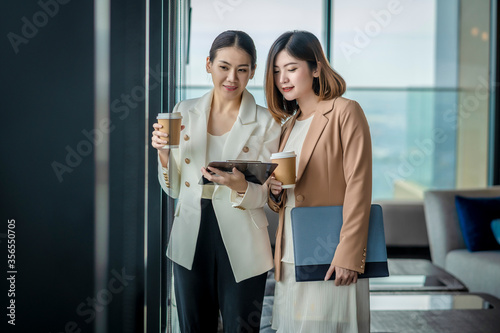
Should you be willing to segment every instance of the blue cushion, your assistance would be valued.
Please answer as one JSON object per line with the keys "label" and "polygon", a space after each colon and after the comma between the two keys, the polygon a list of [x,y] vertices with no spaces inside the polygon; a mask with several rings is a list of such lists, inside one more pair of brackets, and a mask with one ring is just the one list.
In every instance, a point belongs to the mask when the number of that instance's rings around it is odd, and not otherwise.
{"label": "blue cushion", "polygon": [[500,244],[500,219],[496,219],[491,222],[491,226],[494,236],[499,244]]}
{"label": "blue cushion", "polygon": [[468,198],[456,195],[455,200],[459,222],[464,240],[469,251],[483,251],[500,249],[500,245],[496,241],[490,226],[492,220],[500,217],[500,197],[488,198]]}

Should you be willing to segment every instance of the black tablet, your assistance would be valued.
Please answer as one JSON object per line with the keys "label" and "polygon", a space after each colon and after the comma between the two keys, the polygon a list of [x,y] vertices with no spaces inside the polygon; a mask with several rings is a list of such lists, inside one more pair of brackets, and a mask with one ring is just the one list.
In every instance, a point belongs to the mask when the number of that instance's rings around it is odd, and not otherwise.
{"label": "black tablet", "polygon": [[[229,160],[227,161],[213,161],[209,163],[207,167],[213,167],[225,172],[232,172],[233,168],[235,168],[244,174],[247,181],[252,182],[258,184],[263,184],[271,175],[274,171],[278,165],[277,163],[268,163],[257,161],[233,160]],[[213,183],[202,176],[199,183],[204,185]]]}

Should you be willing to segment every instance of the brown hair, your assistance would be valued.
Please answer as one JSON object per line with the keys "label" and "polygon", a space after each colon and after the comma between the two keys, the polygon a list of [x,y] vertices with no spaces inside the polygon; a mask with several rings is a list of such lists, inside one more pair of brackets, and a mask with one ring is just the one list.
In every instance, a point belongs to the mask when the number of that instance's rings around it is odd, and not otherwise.
{"label": "brown hair", "polygon": [[274,71],[275,59],[278,53],[284,50],[293,57],[297,59],[306,61],[308,63],[310,70],[315,70],[320,62],[319,71],[320,73],[318,78],[314,78],[312,88],[321,100],[328,100],[342,95],[346,89],[346,84],[344,80],[330,65],[323,51],[320,43],[316,36],[309,32],[305,31],[291,31],[283,34],[274,42],[270,49],[267,60],[265,79],[265,90],[267,105],[273,117],[279,122],[294,114],[297,109],[297,104],[295,100],[291,101],[287,101],[276,86],[274,80]]}

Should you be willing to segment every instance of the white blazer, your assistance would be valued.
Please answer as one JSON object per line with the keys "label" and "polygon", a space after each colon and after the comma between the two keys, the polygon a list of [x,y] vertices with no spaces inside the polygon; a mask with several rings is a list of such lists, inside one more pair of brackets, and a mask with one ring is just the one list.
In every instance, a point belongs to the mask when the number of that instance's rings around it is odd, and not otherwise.
{"label": "white blazer", "polygon": [[[173,198],[178,198],[172,230],[166,255],[176,263],[188,269],[192,268],[200,224],[202,187],[198,183],[202,175],[200,169],[210,162],[206,160],[207,142],[207,127],[213,94],[213,90],[200,98],[179,102],[172,111],[182,113],[182,123],[186,127],[181,133],[181,141],[178,149],[171,149],[168,167],[164,169],[159,161],[159,181],[164,191]],[[273,267],[272,253],[267,229],[268,223],[263,207],[267,203],[268,193],[267,186],[250,183],[243,198],[226,186],[216,185],[212,197],[212,201],[222,237],[235,278],[236,282],[264,273]],[[222,154],[221,161],[234,159],[270,161],[270,155],[278,150],[280,131],[280,126],[271,116],[268,110],[257,105],[252,95],[244,90],[238,117],[228,135]],[[168,175],[168,187],[164,177],[164,174]]]}

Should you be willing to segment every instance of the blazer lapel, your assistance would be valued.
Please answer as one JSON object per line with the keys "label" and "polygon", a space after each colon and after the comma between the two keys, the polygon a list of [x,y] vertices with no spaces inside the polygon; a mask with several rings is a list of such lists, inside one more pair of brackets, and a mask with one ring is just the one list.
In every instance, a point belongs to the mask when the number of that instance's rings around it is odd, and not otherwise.
{"label": "blazer lapel", "polygon": [[201,97],[194,107],[189,110],[190,120],[190,127],[189,131],[192,141],[197,143],[191,148],[196,150],[196,152],[193,151],[191,158],[193,163],[200,166],[206,166],[207,164],[206,158],[207,142],[207,128],[209,115],[213,96],[213,90]]}
{"label": "blazer lapel", "polygon": [[243,94],[238,116],[233,126],[228,135],[222,154],[222,160],[233,160],[238,158],[248,139],[254,131],[257,125],[257,106],[253,97],[246,89]]}
{"label": "blazer lapel", "polygon": [[293,115],[290,121],[286,126],[281,135],[279,150],[277,151],[281,152],[283,151],[287,141],[294,126],[296,119],[300,113],[301,112],[298,112]]}
{"label": "blazer lapel", "polygon": [[297,182],[299,181],[306,167],[318,141],[325,127],[328,123],[329,119],[326,115],[333,110],[333,104],[331,100],[329,101],[322,101],[319,105],[317,110],[314,115],[309,129],[303,144],[301,151],[298,168],[297,175]]}

